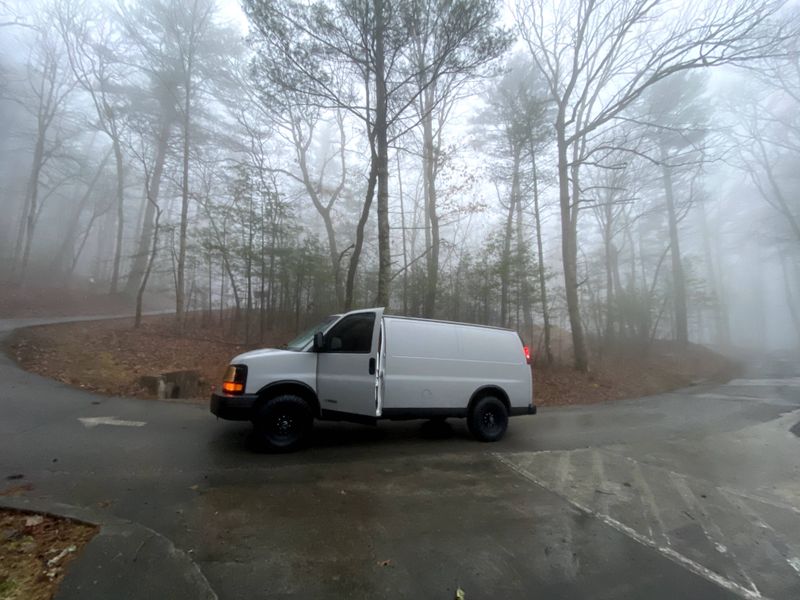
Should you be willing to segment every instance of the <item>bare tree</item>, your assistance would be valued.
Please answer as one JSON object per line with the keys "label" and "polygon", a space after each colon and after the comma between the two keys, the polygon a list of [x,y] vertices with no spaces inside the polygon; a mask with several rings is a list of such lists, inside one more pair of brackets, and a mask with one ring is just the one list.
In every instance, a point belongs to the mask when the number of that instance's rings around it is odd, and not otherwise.
{"label": "bare tree", "polygon": [[650,87],[643,95],[642,120],[650,125],[645,135],[655,146],[653,153],[661,171],[669,236],[676,339],[683,346],[689,342],[686,274],[684,269],[679,228],[679,215],[686,212],[694,199],[689,192],[692,187],[690,180],[694,180],[698,166],[709,159],[707,146],[709,129],[707,99],[704,95],[706,80],[699,72],[683,71]]}
{"label": "bare tree", "polygon": [[[283,88],[307,96],[308,102],[329,108],[342,108],[363,122],[370,151],[370,165],[363,211],[359,219],[346,282],[346,307],[352,303],[355,269],[362,249],[364,233],[373,197],[377,195],[378,251],[378,270],[376,303],[388,306],[391,269],[389,214],[389,147],[417,123],[406,121],[407,114],[424,91],[450,73],[453,66],[466,64],[455,57],[462,51],[465,57],[478,29],[486,27],[485,3],[456,3],[450,12],[443,4],[437,29],[443,33],[431,47],[431,52],[413,53],[411,38],[422,31],[420,24],[425,23],[421,11],[428,9],[424,1],[397,5],[388,0],[337,1],[331,4],[318,2],[308,6],[288,0],[265,2],[246,1],[245,7],[261,38],[262,66],[269,77]],[[473,50],[495,51],[491,45],[480,47],[476,44]]]}
{"label": "bare tree", "polygon": [[[440,234],[436,181],[445,157],[442,146],[442,138],[444,127],[461,92],[468,83],[483,74],[484,67],[507,49],[511,41],[510,35],[498,26],[498,6],[496,0],[461,0],[454,2],[439,0],[414,0],[403,5],[412,41],[409,64],[416,70],[417,102],[413,103],[422,126],[422,172],[424,187],[427,246],[426,263],[427,272],[423,316],[434,317],[439,272]],[[444,68],[438,57],[443,51],[447,54]],[[439,71],[428,72],[433,68]]]}
{"label": "bare tree", "polygon": [[8,1],[4,0],[0,2],[0,28],[13,27],[33,28],[32,24],[28,23],[26,19],[18,14],[16,10],[12,7]]}
{"label": "bare tree", "polygon": [[762,31],[780,7],[781,2],[736,0],[721,3],[708,1],[679,6],[656,0],[571,0],[559,3],[554,9],[544,0],[523,0],[516,11],[518,29],[533,58],[544,74],[549,92],[556,106],[555,122],[564,279],[572,337],[575,369],[588,371],[589,362],[580,311],[578,288],[578,219],[581,206],[580,167],[592,160],[594,152],[593,137],[601,128],[614,122],[650,86],[678,72],[756,59],[774,51],[776,41],[783,33],[764,35]]}
{"label": "bare tree", "polygon": [[510,60],[505,74],[487,94],[487,106],[478,117],[477,123],[483,126],[485,139],[491,142],[492,153],[499,162],[496,171],[507,184],[505,198],[498,192],[499,200],[505,212],[500,268],[500,320],[503,326],[510,326],[509,299],[512,276],[519,284],[525,333],[532,336],[532,313],[531,290],[526,258],[530,252],[527,231],[524,223],[526,190],[531,189],[538,204],[538,174],[534,166],[537,152],[550,140],[551,131],[547,123],[549,115],[549,100],[540,90],[541,79],[536,68],[525,55],[517,55]]}
{"label": "bare tree", "polygon": [[61,122],[66,113],[68,100],[76,84],[63,57],[63,50],[57,33],[43,12],[36,28],[36,37],[27,64],[27,81],[28,91],[25,96],[15,96],[11,98],[31,114],[35,122],[33,155],[27,189],[19,224],[14,254],[14,263],[17,274],[17,282],[23,281],[30,256],[32,243],[41,209],[40,189],[45,167],[62,149],[68,135]]}
{"label": "bare tree", "polygon": [[[760,196],[781,218],[796,241],[800,243],[800,204],[790,185],[797,171],[797,158],[800,154],[800,43],[796,38],[785,40],[784,54],[767,58],[755,68],[759,89],[741,89],[737,103],[731,103],[729,109],[736,120],[730,129],[738,160],[737,167],[744,168]],[[795,16],[800,19],[800,12],[796,12]]]}
{"label": "bare tree", "polygon": [[79,86],[90,98],[94,109],[96,120],[92,120],[92,125],[107,135],[111,143],[116,168],[116,236],[110,287],[110,294],[117,294],[123,246],[125,192],[125,169],[121,138],[122,134],[124,106],[119,92],[126,74],[116,55],[117,51],[118,35],[110,21],[97,5],[81,0],[57,0],[54,6],[56,26],[62,38],[72,73]]}
{"label": "bare tree", "polygon": [[[162,108],[162,124],[158,140],[159,146],[164,148],[170,132],[173,109],[182,132],[180,153],[181,169],[180,183],[181,197],[178,226],[177,251],[175,258],[176,319],[182,325],[186,303],[186,275],[187,237],[191,194],[190,167],[193,147],[192,136],[203,93],[216,77],[220,77],[223,61],[220,57],[227,56],[235,45],[235,38],[230,30],[215,21],[216,3],[212,0],[145,0],[138,5],[131,7],[119,2],[118,15],[127,37],[136,47],[141,56],[139,65],[151,81]],[[152,185],[156,186],[160,179],[154,171]]]}

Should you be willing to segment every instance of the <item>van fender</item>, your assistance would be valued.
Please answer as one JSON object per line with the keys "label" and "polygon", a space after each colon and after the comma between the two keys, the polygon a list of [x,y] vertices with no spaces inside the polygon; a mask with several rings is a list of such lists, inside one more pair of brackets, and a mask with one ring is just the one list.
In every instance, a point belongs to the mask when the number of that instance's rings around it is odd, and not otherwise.
{"label": "van fender", "polygon": [[301,397],[308,402],[315,417],[320,417],[320,404],[316,393],[310,386],[303,382],[296,380],[280,380],[269,383],[257,391],[259,399],[254,406],[255,411],[265,402],[269,399],[277,395],[284,393],[289,393],[297,395]]}
{"label": "van fender", "polygon": [[471,396],[468,404],[467,411],[468,415],[471,412],[474,405],[477,401],[486,396],[494,396],[501,400],[505,406],[510,416],[511,413],[511,408],[509,399],[507,393],[499,386],[491,384],[478,388]]}

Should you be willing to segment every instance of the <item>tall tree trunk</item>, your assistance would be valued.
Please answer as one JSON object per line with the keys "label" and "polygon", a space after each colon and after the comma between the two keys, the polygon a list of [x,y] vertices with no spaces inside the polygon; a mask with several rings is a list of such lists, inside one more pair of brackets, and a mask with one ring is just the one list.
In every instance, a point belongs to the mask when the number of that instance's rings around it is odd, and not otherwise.
{"label": "tall tree trunk", "polygon": [[252,268],[251,245],[247,251],[245,271],[246,285],[246,298],[245,321],[245,344],[249,346],[250,338],[252,306]]}
{"label": "tall tree trunk", "polygon": [[145,209],[142,228],[138,243],[137,250],[126,282],[125,291],[126,296],[132,294],[140,285],[148,259],[148,255],[154,230],[155,204],[159,199],[163,170],[165,163],[171,126],[171,121],[165,120],[162,124],[157,142],[157,149],[152,173],[148,185],[149,189],[145,189]]}
{"label": "tall tree trunk", "polygon": [[423,176],[425,195],[426,218],[430,228],[430,244],[426,254],[427,271],[426,286],[423,307],[423,316],[431,319],[435,316],[439,269],[440,234],[437,207],[436,175],[437,169],[437,150],[434,146],[433,125],[433,85],[423,93]]}
{"label": "tall tree trunk", "polygon": [[378,306],[389,307],[389,290],[391,275],[390,234],[388,208],[389,196],[388,185],[389,181],[388,158],[387,86],[385,68],[385,36],[386,18],[384,0],[374,0],[375,20],[375,34],[374,43],[375,65],[376,103],[374,129],[377,151],[377,205],[378,227],[378,253],[379,263],[376,302]]}
{"label": "tall tree trunk", "polygon": [[224,324],[225,300],[225,290],[226,292],[225,282],[224,259],[221,256],[220,269],[220,287],[219,324],[221,328]]}
{"label": "tall tree trunk", "polygon": [[673,287],[673,302],[675,321],[675,332],[676,340],[683,345],[688,344],[688,323],[685,278],[682,263],[679,240],[677,212],[675,206],[671,167],[666,162],[666,151],[662,146],[661,150],[662,168],[662,176],[664,187],[669,229]]}
{"label": "tall tree trunk", "polygon": [[532,152],[533,195],[534,203],[534,213],[536,230],[537,252],[539,281],[543,318],[545,357],[548,365],[553,364],[553,356],[551,342],[551,328],[546,283],[546,278],[543,255],[543,248],[540,207],[539,203],[538,174],[536,162],[535,153]]}
{"label": "tall tree trunk", "polygon": [[[296,155],[301,171],[303,184],[317,211],[323,220],[328,241],[329,258],[334,279],[334,285],[338,310],[344,305],[345,299],[340,260],[341,258],[337,243],[335,230],[331,214],[332,202],[326,205],[320,195],[323,187],[321,174],[318,183],[312,180],[308,166],[307,153],[311,139],[303,139],[300,133],[300,125],[295,125],[293,120],[292,125],[292,132]],[[345,148],[346,142],[343,122],[339,119],[340,145],[340,157],[342,173],[345,173]],[[344,184],[344,174],[341,185],[335,193],[336,197]],[[292,119],[296,118],[291,112]]]}
{"label": "tall tree trunk", "polygon": [[349,263],[345,289],[345,311],[352,310],[354,298],[355,277],[363,246],[365,226],[368,220],[370,209],[374,195],[377,176],[377,161],[374,151],[371,158],[371,163],[367,186],[367,190],[363,207],[356,229],[356,238]]}
{"label": "tall tree trunk", "polygon": [[[577,235],[578,197],[572,198],[570,192],[570,162],[568,156],[568,146],[566,141],[564,108],[560,106],[556,124],[560,214],[562,234],[562,253],[565,287],[565,293],[572,336],[574,364],[576,370],[585,372],[589,370],[588,357],[580,311],[577,272]],[[578,182],[573,182],[575,190]],[[573,167],[576,174],[577,167]]]}
{"label": "tall tree trunk", "polygon": [[185,92],[183,122],[183,149],[181,199],[181,212],[179,234],[179,249],[177,269],[176,294],[176,317],[179,328],[183,329],[184,315],[184,287],[188,213],[189,199],[189,162],[190,140],[190,125],[192,57],[191,52],[188,57],[187,70],[187,75],[185,83]]}
{"label": "tall tree trunk", "polygon": [[25,276],[38,214],[38,202],[39,180],[43,164],[44,155],[45,132],[40,125],[36,144],[28,187],[26,203],[16,243],[15,254],[15,265],[19,259],[18,283],[22,283]]}
{"label": "tall tree trunk", "polygon": [[516,197],[517,223],[516,222],[517,236],[516,244],[517,246],[517,264],[519,276],[519,291],[521,295],[521,304],[523,313],[522,317],[526,335],[529,336],[527,341],[531,344],[533,337],[532,304],[530,296],[531,292],[524,257],[527,256],[528,249],[525,242],[525,232],[521,190],[520,178],[518,175],[516,190],[514,193]]}
{"label": "tall tree trunk", "polygon": [[335,292],[337,303],[337,307],[341,307],[344,303],[344,291],[342,283],[340,257],[335,231],[331,214],[330,208],[323,205],[313,185],[309,176],[306,163],[304,152],[300,159],[302,172],[306,190],[312,198],[319,214],[322,217],[325,228],[328,241],[328,246],[329,258],[334,279]]}
{"label": "tall tree trunk", "polygon": [[616,258],[616,248],[611,239],[612,222],[610,210],[606,210],[606,218],[603,229],[605,259],[606,281],[606,319],[604,335],[606,344],[612,344],[614,336],[615,314],[614,284],[613,265]]}
{"label": "tall tree trunk", "polygon": [[398,187],[398,194],[400,205],[401,227],[402,234],[403,268],[403,314],[408,316],[408,254],[406,234],[406,221],[403,192],[400,159],[400,154],[396,152]]}
{"label": "tall tree trunk", "polygon": [[698,211],[706,265],[708,273],[708,279],[711,284],[714,301],[715,343],[723,348],[730,346],[730,333],[726,299],[722,291],[722,286],[716,266],[711,244],[711,234],[709,230],[706,215],[705,202],[698,202]]}
{"label": "tall tree trunk", "polygon": [[80,224],[81,217],[88,201],[91,197],[112,152],[111,149],[103,158],[88,185],[77,204],[77,207],[71,220],[57,256],[53,260],[51,268],[57,273],[61,271],[66,284],[67,275],[71,275],[71,257],[73,256],[75,244]]}
{"label": "tall tree trunk", "polygon": [[500,274],[501,279],[500,322],[502,327],[510,327],[508,312],[510,280],[511,270],[511,242],[513,235],[513,219],[516,208],[517,196],[519,181],[520,153],[518,149],[514,149],[512,172],[511,190],[505,224]]}
{"label": "tall tree trunk", "polygon": [[124,222],[124,166],[122,153],[118,138],[116,135],[112,137],[112,145],[115,158],[116,176],[116,191],[117,221],[115,247],[110,287],[110,294],[116,294],[118,290],[118,285],[123,244]]}
{"label": "tall tree trunk", "polygon": [[276,212],[277,208],[275,206],[270,216],[270,227],[271,231],[270,248],[269,271],[268,279],[269,283],[268,292],[267,329],[271,329],[273,322],[274,312],[276,264],[275,257],[275,252],[277,245],[277,219]]}
{"label": "tall tree trunk", "polygon": [[161,210],[155,207],[156,212],[152,237],[152,245],[148,259],[136,296],[136,303],[134,328],[139,328],[141,324],[143,304],[143,298],[152,268],[156,257],[158,245],[159,222],[161,214]]}
{"label": "tall tree trunk", "polygon": [[266,278],[265,248],[266,218],[263,205],[261,218],[262,222],[259,227],[260,233],[260,264],[259,311],[259,341],[263,343],[265,334],[266,314],[265,306]]}

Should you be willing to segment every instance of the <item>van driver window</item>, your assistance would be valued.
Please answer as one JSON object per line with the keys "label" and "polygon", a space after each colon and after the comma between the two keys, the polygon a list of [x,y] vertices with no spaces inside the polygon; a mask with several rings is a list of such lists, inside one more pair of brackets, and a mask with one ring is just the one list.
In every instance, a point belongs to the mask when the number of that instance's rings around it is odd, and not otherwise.
{"label": "van driver window", "polygon": [[341,320],[326,334],[324,351],[329,352],[352,353],[367,353],[371,352],[375,313],[363,313],[349,316]]}

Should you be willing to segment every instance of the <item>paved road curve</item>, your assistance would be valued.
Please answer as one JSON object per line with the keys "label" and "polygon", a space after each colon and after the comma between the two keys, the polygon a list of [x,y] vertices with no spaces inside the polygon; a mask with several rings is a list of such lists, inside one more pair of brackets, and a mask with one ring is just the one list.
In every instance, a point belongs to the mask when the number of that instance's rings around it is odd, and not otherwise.
{"label": "paved road curve", "polygon": [[[538,416],[514,419],[505,440],[495,444],[473,442],[460,421],[444,434],[430,431],[419,422],[382,424],[376,428],[321,423],[312,449],[285,457],[248,452],[248,426],[217,421],[201,406],[104,397],[82,392],[20,370],[11,360],[0,356],[0,478],[22,473],[31,497],[90,507],[154,528],[192,555],[221,598],[452,598],[457,585],[473,598],[800,598],[800,437],[800,374],[792,364],[714,388],[707,387],[600,406],[542,410]],[[21,322],[0,320],[0,331],[19,326]],[[0,480],[0,487],[20,483]]]}

